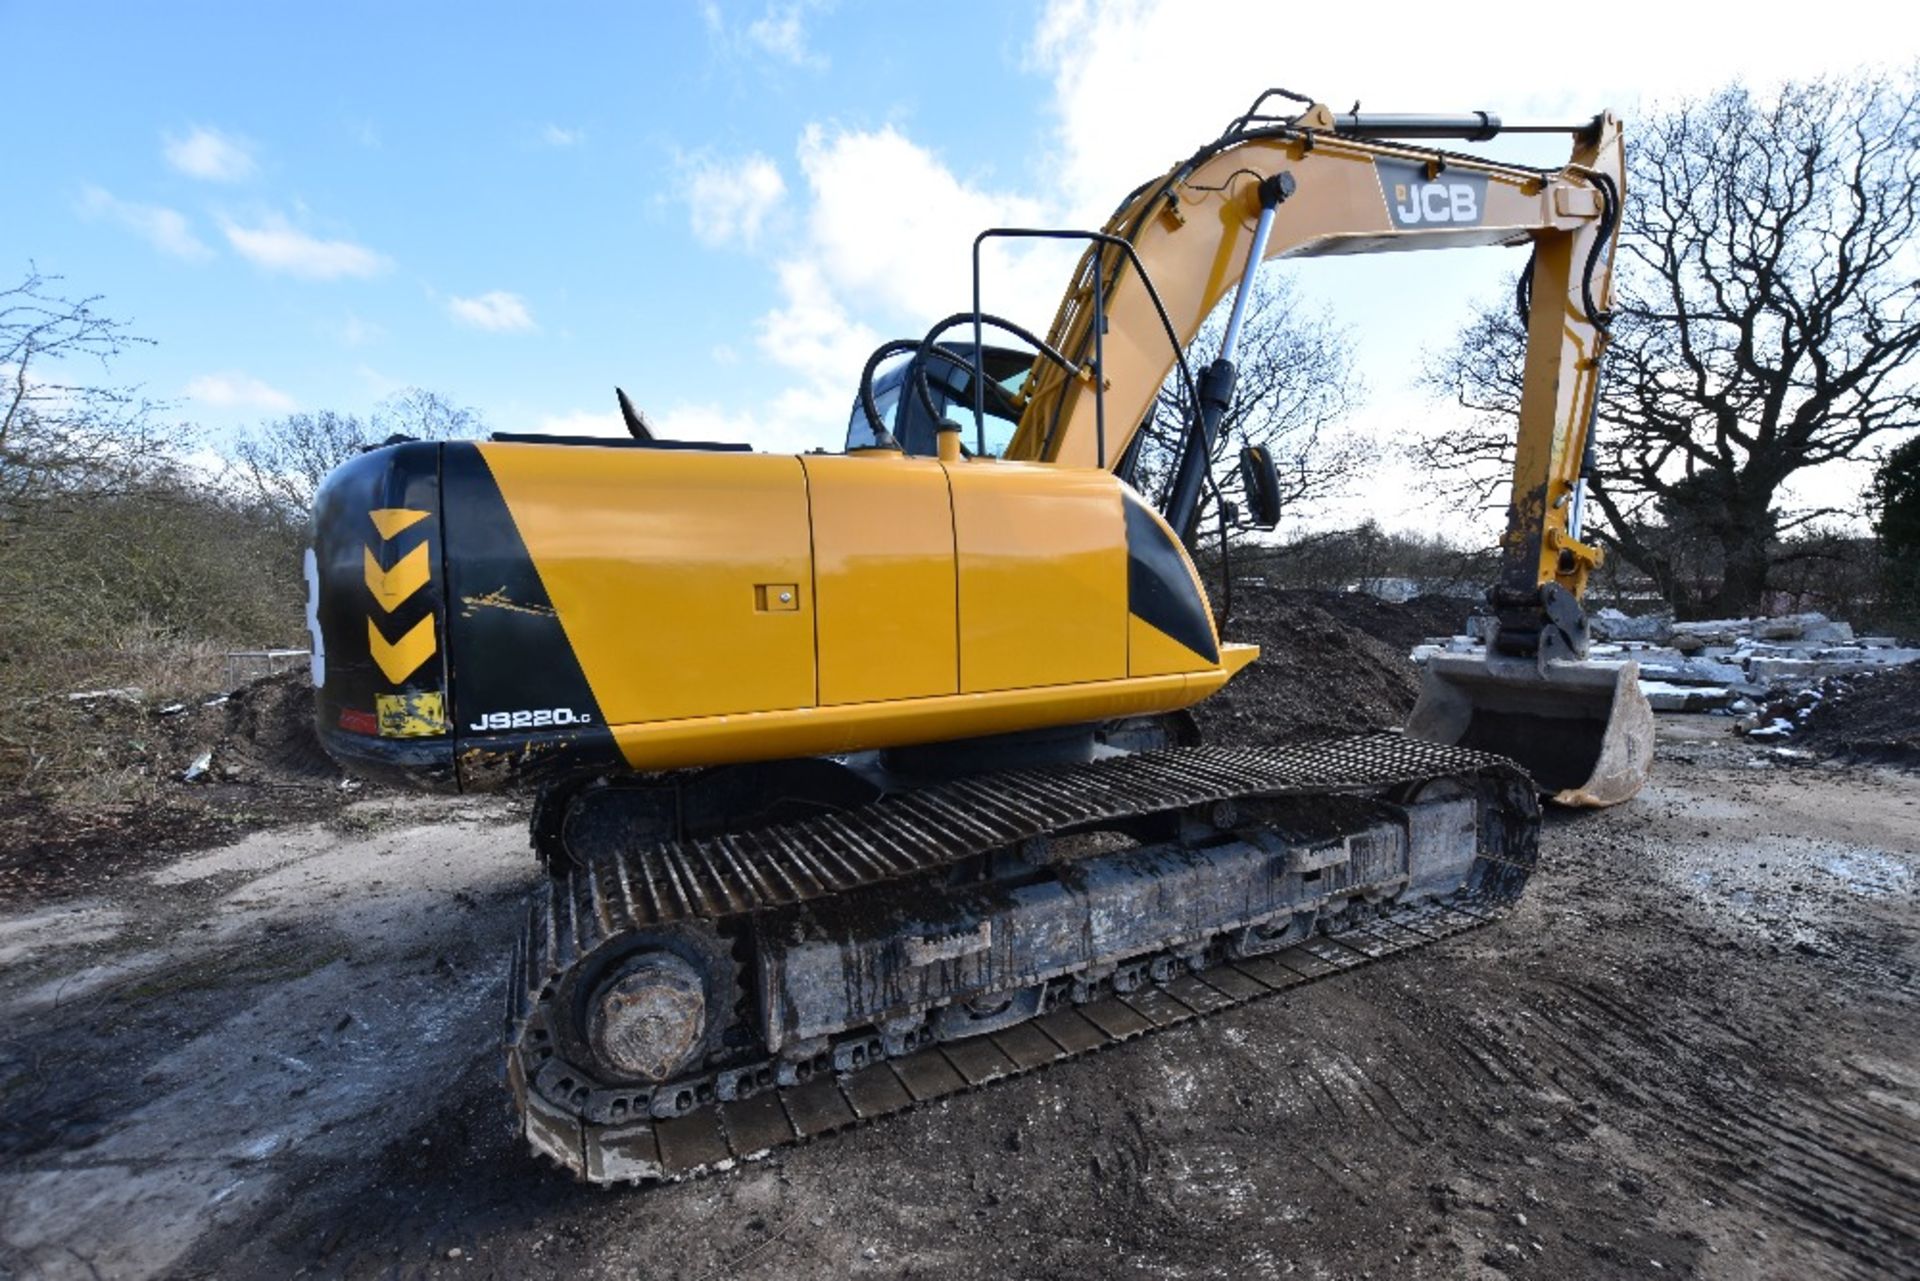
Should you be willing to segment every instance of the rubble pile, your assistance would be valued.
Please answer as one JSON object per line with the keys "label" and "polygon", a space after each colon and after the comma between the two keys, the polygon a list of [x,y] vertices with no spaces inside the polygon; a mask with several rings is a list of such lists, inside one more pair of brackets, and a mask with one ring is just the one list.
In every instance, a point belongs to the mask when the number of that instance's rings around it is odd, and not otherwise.
{"label": "rubble pile", "polygon": [[1904,665],[1861,674],[1826,678],[1787,709],[1768,708],[1769,724],[1750,733],[1757,738],[1784,719],[1791,722],[1794,742],[1824,754],[1898,763],[1920,762],[1920,665]]}
{"label": "rubble pile", "polygon": [[[1815,612],[1784,617],[1676,622],[1662,615],[1631,616],[1604,608],[1591,615],[1594,643],[1589,657],[1596,662],[1638,661],[1642,688],[1656,712],[1724,712],[1750,719],[1750,729],[1760,737],[1785,735],[1822,696],[1818,691],[1823,681],[1842,681],[1920,661],[1920,649],[1904,646],[1891,636],[1856,636],[1851,625]],[[1473,652],[1484,648],[1484,629],[1491,620],[1479,616],[1469,621],[1468,635],[1429,640],[1412,651],[1417,664],[1436,652]]]}

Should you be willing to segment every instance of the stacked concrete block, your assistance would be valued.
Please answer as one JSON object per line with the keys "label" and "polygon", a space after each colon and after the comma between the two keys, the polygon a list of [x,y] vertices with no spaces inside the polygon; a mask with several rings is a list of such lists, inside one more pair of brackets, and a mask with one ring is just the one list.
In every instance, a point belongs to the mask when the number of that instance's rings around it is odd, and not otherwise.
{"label": "stacked concrete block", "polygon": [[[1849,623],[1813,613],[1774,618],[1675,621],[1664,615],[1633,616],[1605,608],[1590,615],[1594,640],[1589,658],[1597,663],[1639,662],[1643,687],[1656,711],[1721,711],[1737,715],[1759,714],[1755,729],[1764,734],[1769,721],[1781,719],[1779,708],[1806,702],[1798,696],[1825,680],[1920,660],[1920,648],[1903,646],[1890,636],[1858,637]],[[1431,654],[1483,651],[1493,626],[1490,617],[1470,618],[1466,636],[1431,638],[1412,651],[1413,661],[1422,665]]]}

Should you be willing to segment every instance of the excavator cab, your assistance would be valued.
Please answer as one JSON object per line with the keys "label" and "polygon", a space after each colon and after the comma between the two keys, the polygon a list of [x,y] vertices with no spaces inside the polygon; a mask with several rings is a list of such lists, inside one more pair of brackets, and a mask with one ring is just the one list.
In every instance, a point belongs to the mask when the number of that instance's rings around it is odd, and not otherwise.
{"label": "excavator cab", "polygon": [[[986,378],[980,424],[974,424],[974,346],[970,343],[943,343],[874,374],[870,388],[880,420],[892,437],[890,441],[882,438],[857,395],[850,411],[845,450],[897,447],[911,457],[935,457],[941,422],[948,420],[962,423],[961,450],[971,457],[1000,457],[1017,428],[1022,407],[1017,393],[1033,366],[1033,354],[994,346],[981,347]],[[925,364],[929,405],[915,390],[916,365]]]}

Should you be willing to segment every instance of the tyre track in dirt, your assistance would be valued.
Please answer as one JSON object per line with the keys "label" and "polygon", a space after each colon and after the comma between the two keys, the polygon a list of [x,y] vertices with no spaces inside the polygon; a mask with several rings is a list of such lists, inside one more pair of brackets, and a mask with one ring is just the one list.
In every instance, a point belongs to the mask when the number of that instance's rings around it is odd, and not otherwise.
{"label": "tyre track in dirt", "polygon": [[[14,1035],[21,1116],[45,1111],[32,1074],[77,1071],[68,1096],[116,1062],[151,1071],[142,1038],[169,1025],[204,1048],[186,1065],[247,1079],[246,1057],[209,1059],[222,1008],[279,1015],[295,997],[307,1033],[244,1046],[304,1055],[317,1081],[352,1072],[365,1100],[336,1099],[341,1126],[277,1148],[266,1144],[314,1095],[291,1096],[309,1077],[283,1072],[256,1125],[194,1126],[208,1092],[162,1083],[136,1118],[171,1147],[104,1130],[46,1139],[0,1163],[0,1183],[99,1192],[169,1180],[163,1200],[10,1199],[6,1230],[38,1244],[13,1256],[13,1276],[87,1276],[84,1259],[115,1275],[632,1278],[1052,1275],[1506,1277],[1698,1277],[1914,1275],[1920,1249],[1920,1002],[1911,991],[1920,927],[1911,876],[1858,877],[1847,868],[1920,866],[1920,776],[1755,769],[1749,749],[1712,742],[1670,766],[1647,804],[1547,825],[1541,870],[1520,909],[1497,926],[769,1158],[704,1181],[629,1194],[577,1188],[530,1160],[506,1132],[487,1002],[505,958],[487,952],[512,925],[506,884],[528,876],[518,832],[468,823],[316,834],[298,859],[262,846],[259,868],[230,850],[72,918],[112,940],[32,961],[36,985],[84,974],[59,1012],[28,1002]],[[335,1008],[387,991],[402,1004],[334,1039]],[[439,1038],[428,1060],[408,1056],[409,1006],[432,1011]],[[503,878],[495,899],[449,909],[450,892],[478,875]],[[470,851],[455,867],[424,859],[439,844]],[[122,987],[108,960],[145,976]],[[361,874],[383,882],[359,903]]]}

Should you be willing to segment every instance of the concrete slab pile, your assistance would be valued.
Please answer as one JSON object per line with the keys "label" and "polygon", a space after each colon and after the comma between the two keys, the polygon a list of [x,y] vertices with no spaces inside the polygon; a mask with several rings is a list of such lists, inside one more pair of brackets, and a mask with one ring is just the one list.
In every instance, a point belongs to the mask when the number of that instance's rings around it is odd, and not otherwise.
{"label": "concrete slab pile", "polygon": [[[1817,699],[1820,682],[1920,661],[1920,648],[1904,646],[1891,636],[1856,636],[1851,624],[1815,612],[1777,618],[1676,621],[1665,615],[1634,616],[1603,608],[1592,615],[1592,661],[1603,664],[1638,661],[1642,686],[1656,712],[1719,712],[1753,718],[1750,733],[1763,738],[1771,731],[1783,736]],[[1423,665],[1433,653],[1471,653],[1483,650],[1492,619],[1479,615],[1469,620],[1466,635],[1430,638],[1412,650],[1413,662]]]}

